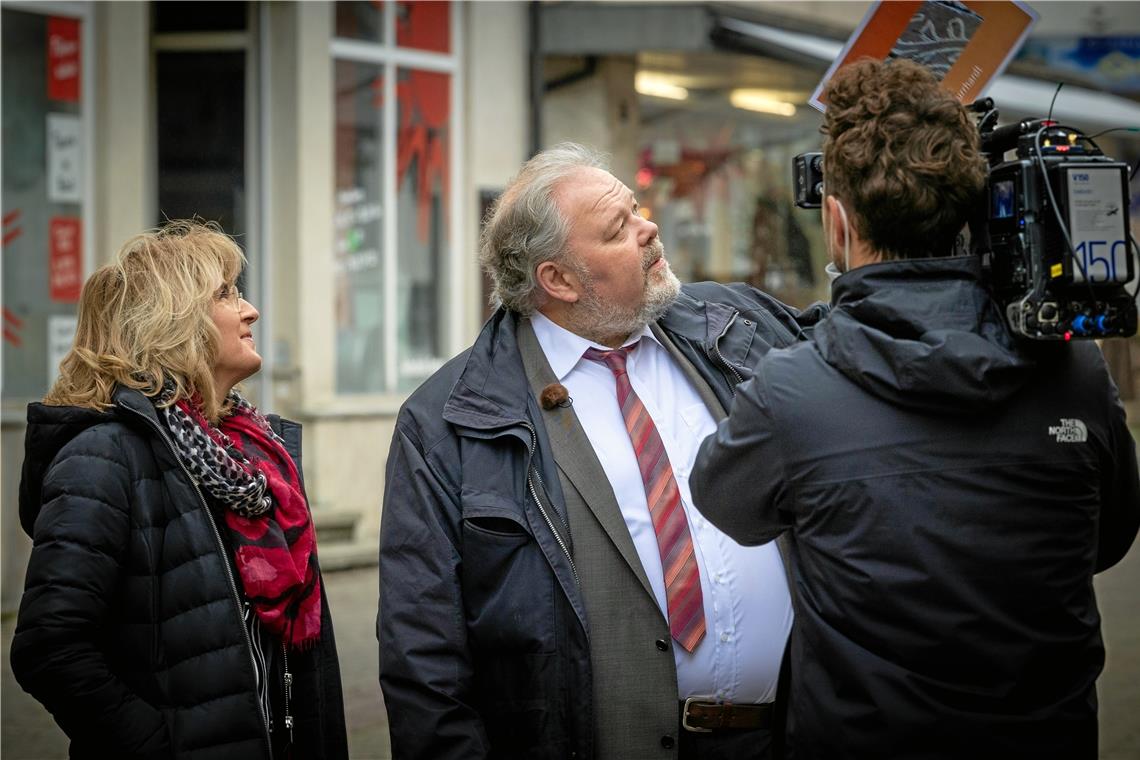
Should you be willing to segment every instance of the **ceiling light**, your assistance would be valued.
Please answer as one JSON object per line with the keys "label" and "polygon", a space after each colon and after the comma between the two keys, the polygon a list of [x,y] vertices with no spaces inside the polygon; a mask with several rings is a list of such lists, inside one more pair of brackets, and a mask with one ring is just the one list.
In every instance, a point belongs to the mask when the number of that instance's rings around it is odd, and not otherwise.
{"label": "ceiling light", "polygon": [[796,109],[794,104],[771,96],[766,90],[734,89],[730,95],[730,101],[736,108],[790,117],[795,115]]}
{"label": "ceiling light", "polygon": [[638,72],[635,77],[635,88],[637,92],[643,95],[676,100],[684,100],[688,98],[689,93],[687,89],[675,84],[667,77],[647,72]]}

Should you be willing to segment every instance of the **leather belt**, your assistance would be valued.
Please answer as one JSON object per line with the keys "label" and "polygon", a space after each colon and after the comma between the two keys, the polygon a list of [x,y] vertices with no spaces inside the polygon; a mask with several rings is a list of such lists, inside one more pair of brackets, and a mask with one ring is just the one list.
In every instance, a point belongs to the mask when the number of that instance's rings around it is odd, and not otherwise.
{"label": "leather belt", "polygon": [[684,729],[693,732],[708,732],[720,729],[768,729],[772,727],[774,710],[773,703],[753,704],[735,704],[728,702],[709,701],[701,697],[690,697],[684,701],[681,707],[681,724]]}

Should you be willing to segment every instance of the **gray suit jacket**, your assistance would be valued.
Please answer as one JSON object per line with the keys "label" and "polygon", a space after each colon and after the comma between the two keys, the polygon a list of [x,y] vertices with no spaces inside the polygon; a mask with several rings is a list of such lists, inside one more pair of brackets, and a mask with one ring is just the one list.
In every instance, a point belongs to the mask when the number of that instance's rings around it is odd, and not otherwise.
{"label": "gray suit jacket", "polygon": [[[606,474],[571,406],[543,411],[543,420],[559,472],[588,623],[593,680],[596,756],[608,759],[662,757],[664,736],[676,739],[678,730],[678,685],[668,622],[660,611]],[[529,320],[519,320],[518,342],[527,376],[536,397],[549,384],[558,382],[543,352]],[[674,357],[717,420],[727,415],[711,390],[662,331],[653,332]]]}

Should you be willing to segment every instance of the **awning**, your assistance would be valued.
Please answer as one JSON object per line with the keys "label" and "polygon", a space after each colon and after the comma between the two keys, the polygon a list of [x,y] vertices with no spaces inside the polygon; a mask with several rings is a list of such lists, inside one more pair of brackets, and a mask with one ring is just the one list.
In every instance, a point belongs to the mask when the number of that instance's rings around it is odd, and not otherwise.
{"label": "awning", "polygon": [[[715,42],[726,47],[804,63],[812,61],[824,64],[820,75],[842,51],[844,43],[819,36],[786,30],[737,18],[721,16],[717,20],[717,28],[712,35]],[[1052,113],[1054,119],[1089,134],[1114,127],[1140,127],[1140,104],[1112,94],[1073,85],[1064,85],[1057,97]],[[985,94],[993,99],[1004,123],[1032,117],[1040,118],[1047,115],[1057,84],[1017,75],[1004,74],[991,83]]]}

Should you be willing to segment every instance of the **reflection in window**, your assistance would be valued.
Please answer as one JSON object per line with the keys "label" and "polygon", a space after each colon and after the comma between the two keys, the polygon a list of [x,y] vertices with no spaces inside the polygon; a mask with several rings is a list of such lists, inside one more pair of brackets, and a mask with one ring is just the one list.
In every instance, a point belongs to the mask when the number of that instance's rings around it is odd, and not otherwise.
{"label": "reflection in window", "polygon": [[450,75],[409,69],[399,69],[397,88],[399,133],[397,143],[398,234],[397,257],[398,286],[399,374],[401,387],[412,387],[438,366],[443,347],[442,329],[445,323],[444,273],[449,249],[449,148],[451,124]]}
{"label": "reflection in window", "polygon": [[335,37],[363,40],[375,42],[383,42],[384,18],[383,0],[338,0],[335,4]]}
{"label": "reflection in window", "polygon": [[413,0],[396,3],[396,42],[398,46],[442,53],[450,53],[450,3],[427,0]]}
{"label": "reflection in window", "polygon": [[382,112],[383,78],[380,66],[341,60],[335,63],[336,166],[334,267],[335,271],[335,318],[337,347],[336,388],[341,393],[377,392],[384,389],[382,275],[382,168]]}
{"label": "reflection in window", "polygon": [[333,41],[336,87],[336,263],[337,393],[401,392],[413,388],[442,364],[448,345],[451,310],[447,287],[454,209],[450,188],[453,134],[451,99],[458,63],[451,51],[452,8],[449,2],[336,2],[333,12],[337,38]]}
{"label": "reflection in window", "polygon": [[0,11],[2,91],[2,214],[3,284],[2,311],[3,392],[5,399],[17,398],[23,400],[42,397],[58,373],[58,364],[73,342],[76,307],[83,278],[84,205],[86,188],[86,109],[82,101],[82,82],[92,73],[84,68],[89,56],[82,46],[84,20],[4,8]]}

